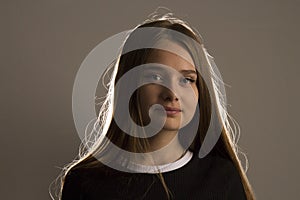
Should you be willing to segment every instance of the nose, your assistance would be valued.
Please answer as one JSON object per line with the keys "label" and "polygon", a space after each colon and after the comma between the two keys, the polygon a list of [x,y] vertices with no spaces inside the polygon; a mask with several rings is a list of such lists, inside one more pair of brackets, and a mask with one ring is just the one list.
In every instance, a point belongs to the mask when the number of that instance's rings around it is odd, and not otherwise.
{"label": "nose", "polygon": [[170,89],[166,88],[165,87],[162,91],[161,96],[164,101],[168,101],[170,102],[177,101],[179,100],[176,94],[173,93]]}

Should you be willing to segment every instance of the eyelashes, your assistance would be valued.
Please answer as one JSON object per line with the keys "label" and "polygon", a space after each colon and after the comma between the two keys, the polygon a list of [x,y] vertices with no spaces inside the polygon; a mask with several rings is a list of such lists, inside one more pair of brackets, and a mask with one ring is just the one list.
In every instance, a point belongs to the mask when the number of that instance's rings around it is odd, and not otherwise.
{"label": "eyelashes", "polygon": [[158,81],[162,81],[163,79],[161,75],[157,74],[151,74],[145,77],[148,78],[150,80]]}
{"label": "eyelashes", "polygon": [[196,80],[192,78],[188,77],[185,77],[185,79],[184,77],[182,81],[186,84],[191,84],[196,82]]}
{"label": "eyelashes", "polygon": [[[145,74],[144,76],[144,80],[149,81],[152,83],[159,82],[164,82],[165,80],[165,78],[161,75],[157,73],[153,73],[149,74]],[[180,83],[178,84],[185,85],[192,84],[196,82],[196,78],[189,76],[185,76],[187,77],[180,77],[178,81]]]}

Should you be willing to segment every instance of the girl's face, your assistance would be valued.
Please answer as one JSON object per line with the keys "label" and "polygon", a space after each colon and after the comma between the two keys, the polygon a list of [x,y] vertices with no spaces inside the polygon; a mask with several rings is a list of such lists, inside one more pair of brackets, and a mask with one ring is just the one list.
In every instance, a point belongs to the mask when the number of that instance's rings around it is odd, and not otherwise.
{"label": "girl's face", "polygon": [[[198,100],[198,91],[196,83],[197,78],[197,74],[191,58],[183,48],[173,43],[174,48],[178,48],[179,51],[184,52],[184,59],[180,56],[167,51],[160,50],[156,50],[147,58],[147,63],[153,63],[153,66],[148,68],[143,71],[141,78],[149,83],[141,87],[139,91],[142,117],[145,125],[150,122],[149,111],[150,107],[155,104],[159,104],[163,106],[166,112],[167,117],[163,129],[171,131],[176,131],[188,124],[194,115]],[[163,120],[162,115],[163,109],[153,109],[151,115],[153,120]],[[167,66],[155,65],[155,63],[166,65]],[[163,83],[168,86],[166,87],[158,83]]]}

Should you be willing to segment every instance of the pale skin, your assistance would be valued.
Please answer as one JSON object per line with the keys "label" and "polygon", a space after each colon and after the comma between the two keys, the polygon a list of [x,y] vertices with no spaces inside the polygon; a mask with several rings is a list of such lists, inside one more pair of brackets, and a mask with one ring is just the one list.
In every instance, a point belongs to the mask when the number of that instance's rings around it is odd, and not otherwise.
{"label": "pale skin", "polygon": [[[170,52],[158,50],[152,53],[147,60],[148,63],[159,63],[167,66],[177,71],[180,76],[171,73],[170,70],[163,69],[163,70],[156,69],[146,70],[143,76],[147,79],[153,79],[152,84],[143,85],[140,90],[140,95],[142,107],[142,113],[145,124],[149,123],[149,117],[148,113],[151,106],[155,104],[159,104],[163,106],[166,111],[167,117],[164,126],[156,135],[149,138],[148,137],[150,146],[149,152],[160,150],[159,156],[155,160],[155,164],[164,164],[174,162],[182,156],[185,150],[178,141],[178,130],[188,123],[193,115],[198,97],[198,91],[196,83],[197,77],[197,73],[191,57],[189,56],[182,57]],[[172,48],[176,48],[180,51],[188,55],[186,51],[180,46],[172,42]],[[155,84],[156,80],[157,82],[164,81],[168,81],[169,87],[167,88],[159,84]],[[190,95],[187,96],[188,90],[193,92],[193,97]],[[167,145],[169,146],[166,149],[161,149]],[[162,112],[160,109],[156,113]],[[173,91],[176,91],[176,95]]]}

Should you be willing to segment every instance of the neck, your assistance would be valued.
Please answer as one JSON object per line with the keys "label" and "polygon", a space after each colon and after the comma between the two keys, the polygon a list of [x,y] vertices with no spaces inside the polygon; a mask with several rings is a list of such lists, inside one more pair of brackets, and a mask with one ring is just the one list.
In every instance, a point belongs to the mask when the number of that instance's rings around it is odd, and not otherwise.
{"label": "neck", "polygon": [[151,157],[153,157],[153,158],[152,162],[156,165],[160,165],[169,163],[173,162],[177,160],[182,156],[185,151],[185,150],[180,143],[178,137],[178,131],[165,130],[163,129],[158,133],[154,136],[148,139],[149,143],[149,152],[151,153]]}

